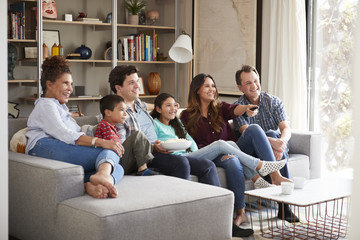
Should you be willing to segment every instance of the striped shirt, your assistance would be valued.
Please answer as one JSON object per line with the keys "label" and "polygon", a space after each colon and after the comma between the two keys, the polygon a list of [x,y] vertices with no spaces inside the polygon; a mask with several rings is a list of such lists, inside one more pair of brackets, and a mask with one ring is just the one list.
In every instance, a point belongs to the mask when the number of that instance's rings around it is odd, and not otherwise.
{"label": "striped shirt", "polygon": [[[260,92],[260,98],[258,107],[258,114],[253,117],[246,117],[240,116],[234,119],[234,129],[238,130],[242,125],[257,124],[265,131],[272,130],[279,131],[279,123],[286,120],[289,121],[289,119],[286,113],[285,108],[281,100],[277,97],[272,95],[265,92]],[[239,104],[246,105],[250,103],[246,97],[243,95],[233,104]]]}
{"label": "striped shirt", "polygon": [[108,122],[104,120],[101,120],[97,126],[97,128],[94,136],[100,138],[107,140],[111,140],[116,141],[121,143],[122,142],[118,133],[115,127],[113,126]]}

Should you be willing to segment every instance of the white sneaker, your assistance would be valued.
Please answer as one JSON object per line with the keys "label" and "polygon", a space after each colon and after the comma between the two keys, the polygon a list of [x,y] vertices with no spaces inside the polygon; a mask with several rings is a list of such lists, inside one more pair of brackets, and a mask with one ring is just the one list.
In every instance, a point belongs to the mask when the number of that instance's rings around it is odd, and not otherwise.
{"label": "white sneaker", "polygon": [[274,187],[275,185],[269,183],[262,178],[260,176],[254,183],[254,188],[257,189],[265,188],[270,187]]}
{"label": "white sneaker", "polygon": [[284,160],[278,161],[263,161],[263,163],[261,167],[258,171],[261,176],[265,176],[273,172],[277,171],[281,169],[285,166],[287,160],[285,158]]}

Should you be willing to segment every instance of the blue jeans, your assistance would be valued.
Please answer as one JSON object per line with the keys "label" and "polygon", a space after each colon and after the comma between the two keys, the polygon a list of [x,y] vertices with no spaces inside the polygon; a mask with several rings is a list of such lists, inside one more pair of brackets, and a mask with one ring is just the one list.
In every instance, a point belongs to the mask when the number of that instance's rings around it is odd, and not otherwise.
{"label": "blue jeans", "polygon": [[187,156],[197,157],[199,158],[206,157],[212,160],[216,158],[220,155],[235,155],[240,162],[243,166],[243,171],[246,178],[250,179],[257,175],[256,168],[259,163],[260,159],[256,158],[241,151],[235,142],[231,141],[218,140],[196,151],[190,153],[184,154]]}
{"label": "blue jeans", "polygon": [[[256,124],[250,124],[246,129],[241,135],[237,142],[237,144],[242,151],[252,156],[255,156],[265,161],[276,161],[272,148],[266,134],[260,126]],[[287,173],[287,165],[285,165],[283,169],[285,168]],[[282,174],[283,176],[288,177],[288,176]]]}
{"label": "blue jeans", "polygon": [[242,166],[237,156],[232,156],[228,157],[223,160],[222,159],[224,155],[221,155],[217,157],[212,161],[216,164],[215,165],[224,169],[226,173],[226,177],[228,188],[229,190],[233,191],[235,200],[234,205],[235,210],[244,208],[245,206],[245,198],[244,194],[245,188],[245,182],[243,170]]}
{"label": "blue jeans", "polygon": [[197,176],[199,180],[199,182],[216,186],[220,186],[220,182],[218,176],[215,164],[211,160],[204,158],[199,158],[179,155],[158,153],[153,153],[155,158],[148,164],[148,166],[156,168],[163,174],[177,177],[189,180],[190,178],[190,174]]}
{"label": "blue jeans", "polygon": [[34,148],[29,151],[29,155],[41,157],[60,161],[78,165],[82,166],[84,170],[85,174],[84,182],[88,182],[91,175],[95,174],[97,169],[101,164],[106,162],[111,164],[113,168],[111,175],[114,180],[114,184],[118,183],[124,175],[124,171],[122,167],[119,163],[119,157],[114,151],[106,149],[100,148],[95,148],[91,147],[67,144],[57,139],[49,137],[38,140]]}

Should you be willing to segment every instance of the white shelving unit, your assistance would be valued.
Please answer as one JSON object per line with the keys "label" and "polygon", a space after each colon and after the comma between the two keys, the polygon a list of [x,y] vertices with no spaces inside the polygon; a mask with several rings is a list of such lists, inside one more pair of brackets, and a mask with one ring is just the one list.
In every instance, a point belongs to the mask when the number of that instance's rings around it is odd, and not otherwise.
{"label": "white shelving unit", "polygon": [[[110,90],[108,82],[108,75],[115,66],[124,64],[137,66],[140,70],[140,75],[143,79],[145,87],[147,75],[151,72],[159,72],[162,82],[162,87],[161,92],[167,92],[176,96],[178,76],[177,71],[177,64],[168,58],[164,61],[128,61],[118,60],[116,54],[113,55],[111,60],[104,60],[103,53],[107,41],[112,41],[112,52],[117,54],[117,41],[119,36],[134,34],[144,31],[158,34],[160,50],[167,56],[168,51],[175,39],[178,33],[178,22],[177,18],[178,4],[178,0],[149,0],[147,10],[153,9],[157,9],[163,18],[153,25],[131,25],[125,23],[123,4],[123,0],[108,0],[98,1],[94,0],[76,1],[76,2],[69,0],[57,1],[58,16],[57,20],[43,19],[41,14],[42,10],[42,0],[26,0],[32,2],[37,2],[37,23],[38,29],[45,30],[58,30],[60,33],[60,42],[64,49],[65,55],[72,52],[83,43],[92,49],[93,54],[90,59],[67,59],[71,64],[75,86],[79,84],[85,86],[85,95],[95,96],[88,98],[71,97],[69,101],[81,101],[81,104],[86,104],[86,101],[93,102],[101,98],[98,96],[109,94]],[[20,104],[26,104],[34,101],[37,97],[41,96],[41,89],[40,80],[43,51],[42,47],[43,43],[43,31],[37,31],[37,39],[22,40],[10,39],[7,41],[16,44],[19,52],[24,44],[36,45],[38,50],[38,59],[19,59],[17,67],[21,68],[18,75],[28,75],[32,68],[36,68],[36,74],[32,74],[33,78],[25,78],[21,76],[15,80],[7,80],[12,89],[25,86],[36,86],[37,89],[35,94],[25,94],[20,98],[23,102]],[[88,12],[88,17],[96,17],[104,21],[107,13],[112,11],[112,23],[95,23],[59,20],[64,18],[64,13],[71,13],[75,21],[76,15],[79,11],[84,11]],[[151,95],[144,95],[139,97],[151,100],[156,96]],[[15,0],[9,0],[8,3],[17,2],[22,2]],[[17,55],[21,56],[21,52]]]}

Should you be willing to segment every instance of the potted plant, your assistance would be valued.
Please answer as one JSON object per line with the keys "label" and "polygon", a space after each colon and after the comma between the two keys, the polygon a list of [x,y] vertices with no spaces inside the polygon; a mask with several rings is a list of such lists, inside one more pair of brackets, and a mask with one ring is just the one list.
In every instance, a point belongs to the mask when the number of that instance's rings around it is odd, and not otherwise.
{"label": "potted plant", "polygon": [[144,0],[124,0],[125,7],[129,12],[129,24],[132,24],[137,25],[139,22],[139,18],[138,14],[147,4],[148,3]]}

